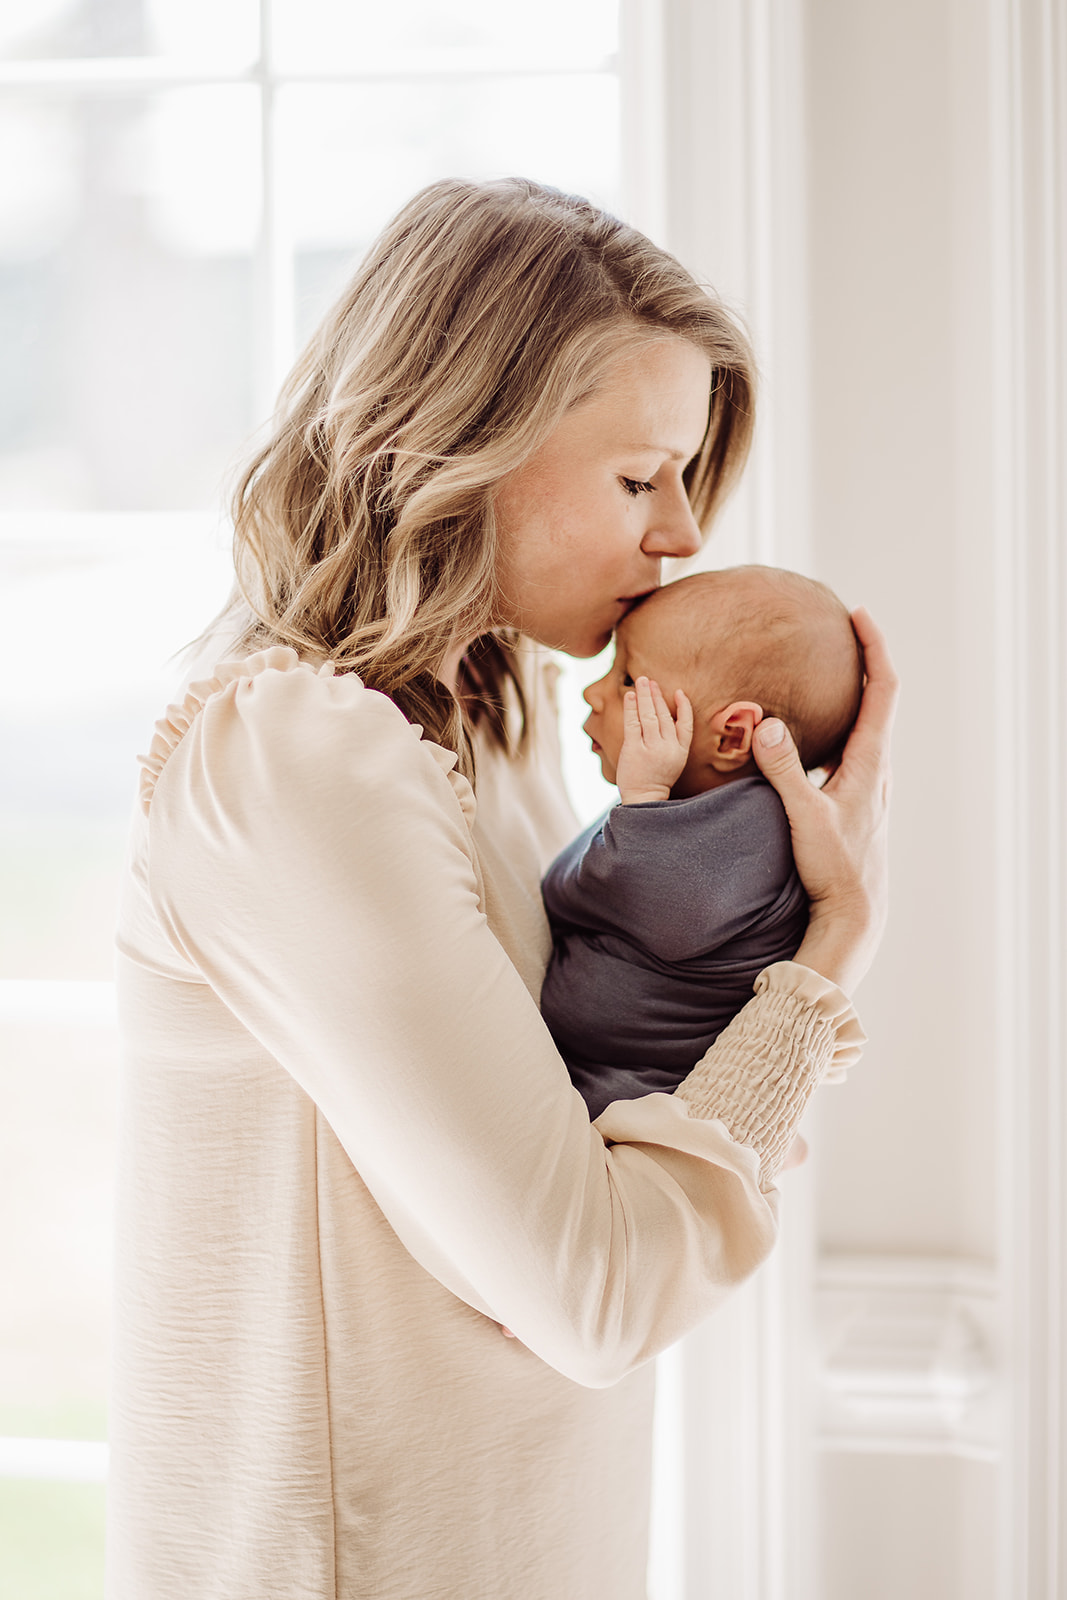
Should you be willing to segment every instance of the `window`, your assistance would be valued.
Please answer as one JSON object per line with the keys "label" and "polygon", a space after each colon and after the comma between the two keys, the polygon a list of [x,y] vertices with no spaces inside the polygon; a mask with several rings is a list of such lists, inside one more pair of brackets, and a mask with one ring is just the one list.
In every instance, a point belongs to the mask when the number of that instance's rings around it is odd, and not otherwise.
{"label": "window", "polygon": [[620,177],[616,7],[612,0],[542,0],[534,34],[524,11],[489,0],[396,0],[388,7],[331,0],[38,0],[0,19],[0,515],[8,669],[0,683],[0,856],[6,888],[0,913],[0,1176],[9,1222],[0,1239],[0,1592],[87,1600],[102,1593],[102,1525],[116,1040],[110,974],[115,893],[139,751],[180,678],[174,657],[211,617],[229,588],[221,486],[243,443],[266,415],[295,351],[369,240],[404,199],[434,177],[525,172],[618,208]]}

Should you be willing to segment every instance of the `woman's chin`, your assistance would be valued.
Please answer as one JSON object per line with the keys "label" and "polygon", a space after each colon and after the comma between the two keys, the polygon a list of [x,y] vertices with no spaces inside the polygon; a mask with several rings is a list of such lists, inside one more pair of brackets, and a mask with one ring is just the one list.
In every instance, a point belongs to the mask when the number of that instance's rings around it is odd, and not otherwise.
{"label": "woman's chin", "polygon": [[577,659],[590,659],[597,656],[608,647],[613,636],[613,630],[609,629],[600,632],[576,631],[563,642],[558,643],[555,647],[564,653]]}
{"label": "woman's chin", "polygon": [[610,644],[614,631],[614,620],[598,627],[583,618],[570,625],[563,623],[537,625],[536,620],[528,616],[519,622],[507,621],[504,625],[517,627],[524,636],[542,645],[577,659],[590,659],[600,654]]}

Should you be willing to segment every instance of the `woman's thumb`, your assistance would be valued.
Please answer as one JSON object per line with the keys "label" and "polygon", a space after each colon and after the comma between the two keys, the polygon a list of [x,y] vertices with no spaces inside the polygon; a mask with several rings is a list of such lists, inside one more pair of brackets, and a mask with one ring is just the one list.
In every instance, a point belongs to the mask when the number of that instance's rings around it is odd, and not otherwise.
{"label": "woman's thumb", "polygon": [[795,793],[798,781],[808,785],[794,742],[784,722],[777,718],[768,718],[759,723],[753,733],[753,749],[757,763],[762,773],[779,792],[784,802],[791,792]]}

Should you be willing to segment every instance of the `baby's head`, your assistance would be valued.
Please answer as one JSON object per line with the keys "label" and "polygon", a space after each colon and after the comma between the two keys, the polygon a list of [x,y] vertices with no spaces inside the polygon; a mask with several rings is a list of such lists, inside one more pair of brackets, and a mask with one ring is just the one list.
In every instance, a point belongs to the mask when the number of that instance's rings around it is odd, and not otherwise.
{"label": "baby's head", "polygon": [[682,689],[694,706],[694,736],[687,765],[671,794],[676,798],[697,794],[758,770],[751,752],[752,730],[764,716],[780,717],[788,726],[808,771],[837,761],[859,709],[863,680],[862,654],[845,607],[826,586],[801,575],[771,567],[747,566],[697,574],[664,586],[634,608],[617,628],[615,659],[608,673],[584,692],[592,711],[584,726],[600,756],[604,777],[613,783],[623,739],[623,697],[639,674],[656,680],[673,709],[675,690]]}

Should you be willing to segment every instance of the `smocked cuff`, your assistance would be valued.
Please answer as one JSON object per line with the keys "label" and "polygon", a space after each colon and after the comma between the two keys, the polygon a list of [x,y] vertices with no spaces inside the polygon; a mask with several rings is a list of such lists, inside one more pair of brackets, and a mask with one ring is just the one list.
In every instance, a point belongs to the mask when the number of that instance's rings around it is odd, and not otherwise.
{"label": "smocked cuff", "polygon": [[769,1188],[794,1138],[808,1100],[820,1082],[839,1082],[859,1058],[865,1038],[851,1002],[835,984],[796,962],[779,962],[763,970],[754,984],[755,997],[720,1034],[712,1050],[675,1091],[695,1117],[720,1120],[737,1142],[754,1149],[761,1159],[760,1187]]}

